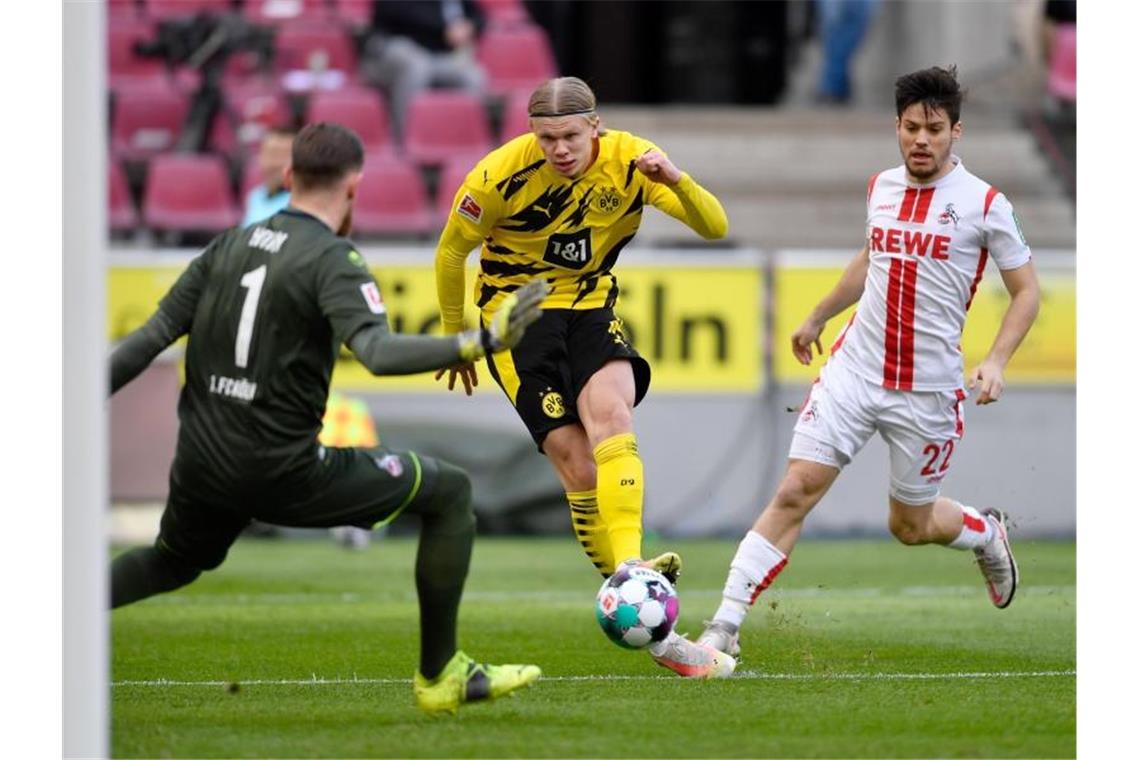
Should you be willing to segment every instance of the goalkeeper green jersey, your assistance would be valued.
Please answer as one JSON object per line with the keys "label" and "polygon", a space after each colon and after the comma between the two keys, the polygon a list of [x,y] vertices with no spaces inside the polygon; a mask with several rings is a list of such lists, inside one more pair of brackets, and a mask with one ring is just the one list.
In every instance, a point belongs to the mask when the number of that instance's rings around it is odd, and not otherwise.
{"label": "goalkeeper green jersey", "polygon": [[290,208],[252,227],[232,229],[218,236],[189,266],[159,305],[178,333],[189,332],[184,386],[179,403],[180,429],[177,454],[225,481],[248,479],[251,472],[268,479],[300,462],[310,464],[315,458],[332,369],[341,345],[363,326],[387,320],[378,284],[350,240],[336,235],[315,216]]}

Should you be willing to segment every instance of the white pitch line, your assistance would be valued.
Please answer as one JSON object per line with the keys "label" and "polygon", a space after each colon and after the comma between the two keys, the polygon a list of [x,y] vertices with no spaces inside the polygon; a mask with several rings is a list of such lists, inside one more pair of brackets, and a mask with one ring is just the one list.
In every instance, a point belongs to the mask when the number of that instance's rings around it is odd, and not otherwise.
{"label": "white pitch line", "polygon": [[[370,603],[415,602],[417,597],[413,591],[387,594],[344,592],[300,592],[278,593],[177,594],[153,597],[147,604],[180,605],[200,605],[246,603],[284,604],[291,603]],[[976,596],[983,593],[980,584],[968,586],[911,586],[895,588],[872,587],[834,588],[807,587],[768,590],[765,599],[834,599],[857,598],[926,597],[938,598]],[[498,602],[527,601],[551,604],[589,602],[591,594],[575,591],[467,591],[462,598],[470,602]],[[1040,596],[1075,594],[1076,585],[1056,585],[1052,586],[1032,586],[1019,588],[1019,595]],[[719,588],[690,588],[679,590],[681,598],[719,598],[723,591]]]}
{"label": "white pitch line", "polygon": [[[1076,677],[1076,670],[1049,671],[950,672],[946,673],[841,673],[819,674],[767,673],[756,671],[744,671],[734,674],[730,680],[787,681],[846,681],[945,680],[1040,678]],[[184,681],[163,679],[151,680],[124,680],[111,682],[113,687],[218,687],[236,683],[242,686],[368,685],[410,684],[413,680],[404,678],[319,678],[315,677],[308,679],[253,680],[233,681]],[[677,680],[676,676],[660,675],[586,675],[543,677],[541,683],[605,682],[610,681],[658,681]]]}

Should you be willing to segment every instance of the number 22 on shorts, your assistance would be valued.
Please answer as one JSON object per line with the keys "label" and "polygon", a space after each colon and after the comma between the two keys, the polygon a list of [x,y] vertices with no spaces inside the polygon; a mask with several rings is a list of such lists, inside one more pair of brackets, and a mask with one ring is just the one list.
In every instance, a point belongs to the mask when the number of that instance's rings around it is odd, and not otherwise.
{"label": "number 22 on shorts", "polygon": [[[925,477],[944,475],[949,467],[950,458],[953,452],[954,446],[954,440],[948,440],[941,445],[934,443],[927,444],[923,450],[923,456],[929,458],[921,473]],[[941,456],[941,465],[935,466]]]}

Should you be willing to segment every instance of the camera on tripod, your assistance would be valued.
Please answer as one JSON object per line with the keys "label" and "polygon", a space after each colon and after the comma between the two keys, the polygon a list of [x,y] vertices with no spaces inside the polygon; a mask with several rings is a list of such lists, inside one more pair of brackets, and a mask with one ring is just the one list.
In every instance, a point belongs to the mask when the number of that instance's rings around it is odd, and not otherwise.
{"label": "camera on tripod", "polygon": [[200,83],[191,100],[190,108],[175,150],[186,152],[200,152],[205,148],[211,123],[222,106],[222,76],[228,60],[237,53],[254,53],[258,70],[266,70],[274,55],[274,33],[272,29],[252,23],[237,13],[216,14],[204,13],[159,22],[155,39],[135,43],[134,50],[139,56],[163,59],[169,68],[184,66],[200,72]]}

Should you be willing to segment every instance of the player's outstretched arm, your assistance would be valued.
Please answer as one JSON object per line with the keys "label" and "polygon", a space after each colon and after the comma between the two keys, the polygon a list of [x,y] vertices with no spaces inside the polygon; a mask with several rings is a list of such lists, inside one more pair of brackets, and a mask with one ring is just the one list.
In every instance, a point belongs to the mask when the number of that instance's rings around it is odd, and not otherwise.
{"label": "player's outstretched arm", "polygon": [[869,251],[866,244],[857,256],[850,262],[836,285],[813,309],[806,319],[791,337],[792,352],[801,364],[808,365],[812,362],[812,345],[821,357],[823,353],[820,337],[828,321],[858,301],[862,295],[869,266]]}
{"label": "player's outstretched arm", "polygon": [[972,389],[979,387],[976,403],[981,405],[997,401],[1004,389],[1004,368],[1030,329],[1038,313],[1040,296],[1038,280],[1033,263],[1031,261],[1019,267],[1001,272],[1004,284],[1011,298],[997,335],[986,357],[969,373],[968,386]]}
{"label": "player's outstretched arm", "polygon": [[[442,233],[437,249],[435,262],[437,295],[439,303],[442,327],[445,334],[458,334],[463,328],[463,310],[465,286],[465,268],[467,256],[481,242],[484,226],[489,223],[491,213],[470,196],[466,186],[461,186],[453,202],[453,211]],[[478,386],[478,376],[473,362],[460,362],[440,369],[435,376],[436,381],[448,374],[448,389],[453,391],[457,377],[461,379],[467,396],[471,396],[473,387]]]}
{"label": "player's outstretched arm", "polygon": [[140,374],[153,360],[160,353],[175,341],[182,333],[175,325],[169,316],[159,309],[143,325],[131,333],[116,346],[110,358],[110,383],[112,395]]}
{"label": "player's outstretched arm", "polygon": [[[465,261],[472,247],[463,235],[460,226],[453,221],[449,221],[441,237],[435,260],[437,293],[441,317],[441,324],[445,335],[457,334],[463,330],[463,296],[465,288]],[[457,377],[461,380],[466,394],[470,396],[474,387],[478,386],[478,375],[473,361],[463,361],[439,368],[435,376],[436,381],[448,374],[448,389],[453,391]]]}
{"label": "player's outstretched arm", "polygon": [[131,333],[116,346],[110,358],[111,390],[112,395],[143,371],[157,355],[190,330],[199,299],[205,287],[212,253],[226,233],[222,234],[208,245],[205,251],[193,260],[163,298],[157,310],[142,326]]}
{"label": "player's outstretched arm", "polygon": [[470,236],[459,222],[448,220],[436,250],[435,265],[437,296],[439,303],[442,327],[445,334],[455,334],[463,330],[463,320],[466,260],[471,251],[480,243],[481,238]]}
{"label": "player's outstretched arm", "polygon": [[547,292],[546,282],[535,280],[506,297],[486,328],[467,330],[452,336],[440,337],[391,333],[386,322],[373,323],[357,331],[347,343],[355,355],[374,375],[394,375],[413,374],[448,367],[461,362],[473,362],[491,353],[514,347],[522,337],[527,327],[541,316],[541,304]]}
{"label": "player's outstretched arm", "polygon": [[668,189],[664,192],[651,192],[648,202],[687,225],[705,239],[721,239],[727,234],[728,220],[725,211],[717,198],[688,175],[680,170],[659,150],[648,150],[634,160],[635,168],[658,186]]}

